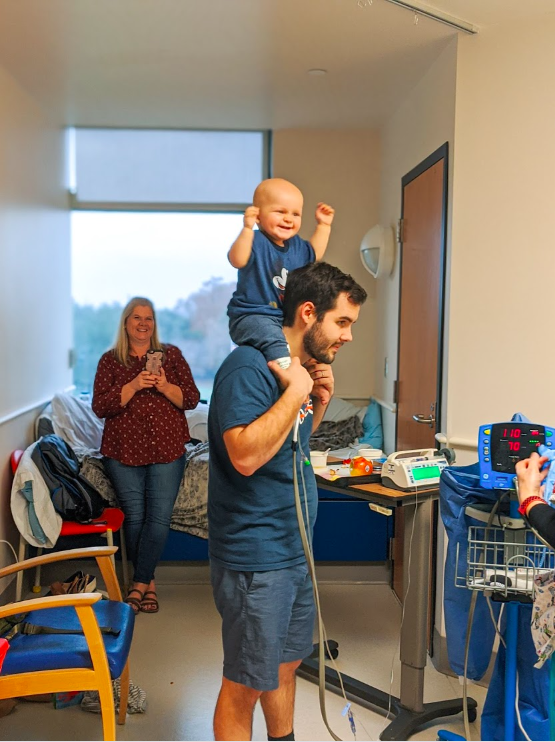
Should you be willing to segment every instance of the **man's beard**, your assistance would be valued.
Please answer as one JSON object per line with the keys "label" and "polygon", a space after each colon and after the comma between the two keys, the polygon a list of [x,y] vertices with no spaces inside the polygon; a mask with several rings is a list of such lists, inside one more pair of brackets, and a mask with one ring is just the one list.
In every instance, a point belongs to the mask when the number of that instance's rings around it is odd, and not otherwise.
{"label": "man's beard", "polygon": [[331,349],[329,342],[321,327],[321,323],[317,322],[306,331],[303,340],[304,349],[306,353],[320,363],[331,364],[335,358],[335,353]]}

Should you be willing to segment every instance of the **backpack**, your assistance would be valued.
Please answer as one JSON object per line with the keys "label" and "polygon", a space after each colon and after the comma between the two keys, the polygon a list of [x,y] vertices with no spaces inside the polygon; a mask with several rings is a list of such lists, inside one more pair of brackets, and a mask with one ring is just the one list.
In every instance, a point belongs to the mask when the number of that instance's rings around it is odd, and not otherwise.
{"label": "backpack", "polygon": [[90,482],[78,472],[80,467],[76,454],[68,444],[59,436],[52,434],[41,437],[30,455],[39,470],[50,493],[54,508],[64,520],[88,523],[101,515],[108,503]]}

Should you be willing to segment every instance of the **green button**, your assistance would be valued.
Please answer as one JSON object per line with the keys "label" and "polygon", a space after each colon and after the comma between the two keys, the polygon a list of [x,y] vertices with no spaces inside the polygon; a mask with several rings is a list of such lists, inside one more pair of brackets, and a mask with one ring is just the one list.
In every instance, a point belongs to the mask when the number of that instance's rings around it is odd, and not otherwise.
{"label": "green button", "polygon": [[546,435],[547,437],[551,437],[553,435],[553,431],[546,431]]}

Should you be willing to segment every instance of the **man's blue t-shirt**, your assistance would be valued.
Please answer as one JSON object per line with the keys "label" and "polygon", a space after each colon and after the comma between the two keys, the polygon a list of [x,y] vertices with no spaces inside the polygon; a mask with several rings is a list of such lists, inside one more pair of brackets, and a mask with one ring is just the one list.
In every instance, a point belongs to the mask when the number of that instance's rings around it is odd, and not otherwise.
{"label": "man's blue t-shirt", "polygon": [[315,261],[315,253],[310,243],[296,235],[285,243],[284,247],[277,246],[261,230],[255,230],[252,251],[247,265],[239,270],[237,286],[228,307],[228,316],[232,319],[248,314],[258,314],[282,317],[282,303],[288,272]]}
{"label": "man's blue t-shirt", "polygon": [[[223,433],[230,428],[249,424],[263,415],[280,397],[280,389],[261,352],[250,346],[242,346],[235,349],[222,364],[216,376],[210,406],[208,425],[208,436],[210,445],[208,495],[209,557],[228,568],[243,571],[267,571],[297,565],[305,561],[297,520],[293,486],[293,452],[291,446],[292,432],[274,457],[251,476],[243,476],[231,464],[223,438]],[[311,534],[316,516],[317,506],[317,486],[312,468],[304,465],[304,458],[299,452],[297,456],[298,476],[302,507],[304,511],[302,476],[306,487]],[[302,422],[299,427],[299,444],[308,456],[310,435],[312,428],[312,404],[302,407]]]}

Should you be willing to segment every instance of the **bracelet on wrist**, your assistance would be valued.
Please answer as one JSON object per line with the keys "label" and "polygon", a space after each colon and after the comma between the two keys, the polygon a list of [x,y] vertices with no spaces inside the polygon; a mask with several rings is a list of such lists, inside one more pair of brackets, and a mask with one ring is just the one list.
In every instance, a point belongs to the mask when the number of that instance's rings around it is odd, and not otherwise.
{"label": "bracelet on wrist", "polygon": [[519,506],[518,511],[521,515],[526,516],[526,512],[529,506],[534,502],[545,502],[541,496],[533,495],[526,498]]}

